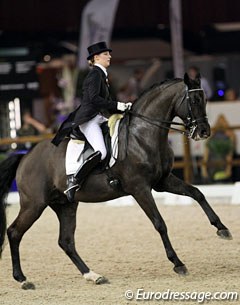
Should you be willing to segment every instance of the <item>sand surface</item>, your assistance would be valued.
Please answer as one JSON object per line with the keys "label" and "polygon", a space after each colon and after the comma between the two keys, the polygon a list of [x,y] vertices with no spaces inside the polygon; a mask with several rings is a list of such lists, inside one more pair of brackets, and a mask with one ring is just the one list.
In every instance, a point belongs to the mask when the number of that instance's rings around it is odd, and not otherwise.
{"label": "sand surface", "polygon": [[[7,241],[0,264],[0,305],[82,305],[159,304],[199,304],[198,300],[178,301],[171,301],[155,300],[147,301],[127,300],[124,295],[126,290],[131,290],[136,294],[139,288],[147,292],[208,292],[224,292],[235,291],[239,293],[240,281],[240,206],[226,205],[214,205],[213,207],[223,222],[230,230],[234,239],[230,241],[226,241],[217,237],[215,228],[210,225],[205,215],[198,205],[182,206],[166,206],[158,204],[159,209],[168,227],[170,239],[179,257],[186,265],[189,271],[189,276],[181,277],[172,270],[173,265],[168,261],[160,238],[150,222],[138,205],[119,207],[110,207],[105,204],[80,204],[78,210],[76,237],[76,246],[81,256],[92,270],[103,275],[109,279],[110,284],[98,285],[85,281],[77,269],[57,244],[58,234],[58,221],[52,209],[46,209],[42,216],[24,236],[21,245],[21,261],[23,270],[28,279],[36,285],[36,290],[24,290],[20,288],[20,284],[13,280],[9,245]],[[14,220],[20,207],[16,204],[8,207],[7,214],[9,224]],[[214,300],[206,304],[240,304],[240,300],[228,302]]]}

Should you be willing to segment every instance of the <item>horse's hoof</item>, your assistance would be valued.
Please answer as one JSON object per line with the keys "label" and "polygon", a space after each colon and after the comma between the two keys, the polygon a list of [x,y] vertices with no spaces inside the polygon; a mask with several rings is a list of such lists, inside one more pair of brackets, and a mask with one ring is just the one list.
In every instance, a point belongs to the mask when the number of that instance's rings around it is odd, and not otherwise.
{"label": "horse's hoof", "polygon": [[96,285],[107,284],[109,284],[109,280],[103,276],[102,276],[98,278],[95,282]]}
{"label": "horse's hoof", "polygon": [[102,284],[109,283],[109,282],[105,277],[90,270],[88,273],[86,273],[83,275],[84,277],[87,281],[91,281],[98,285]]}
{"label": "horse's hoof", "polygon": [[173,269],[176,273],[182,276],[185,276],[189,274],[189,273],[185,265],[181,266],[176,267],[176,265]]}
{"label": "horse's hoof", "polygon": [[218,229],[217,234],[220,238],[228,240],[232,240],[233,239],[231,234],[229,230],[227,229],[221,229],[223,230],[219,230]]}
{"label": "horse's hoof", "polygon": [[21,283],[21,288],[25,290],[31,290],[29,289],[34,290],[35,290],[35,285],[33,283],[26,281],[25,281]]}

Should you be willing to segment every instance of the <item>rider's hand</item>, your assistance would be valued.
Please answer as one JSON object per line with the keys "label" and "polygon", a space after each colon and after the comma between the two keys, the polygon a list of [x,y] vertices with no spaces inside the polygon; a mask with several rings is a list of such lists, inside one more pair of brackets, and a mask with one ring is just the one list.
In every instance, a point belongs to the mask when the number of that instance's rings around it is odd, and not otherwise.
{"label": "rider's hand", "polygon": [[127,102],[126,104],[127,108],[127,110],[130,110],[132,106],[132,103],[131,102]]}
{"label": "rider's hand", "polygon": [[117,105],[117,109],[121,111],[123,111],[131,109],[132,103],[128,102],[129,103],[118,102]]}

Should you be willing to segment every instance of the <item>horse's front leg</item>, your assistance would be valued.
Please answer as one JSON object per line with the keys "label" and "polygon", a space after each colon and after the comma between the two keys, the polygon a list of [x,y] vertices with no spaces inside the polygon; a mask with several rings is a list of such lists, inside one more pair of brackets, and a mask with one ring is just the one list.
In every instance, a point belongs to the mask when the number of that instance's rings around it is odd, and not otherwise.
{"label": "horse's front leg", "polygon": [[141,187],[138,187],[136,191],[132,195],[149,218],[153,224],[155,228],[159,233],[161,236],[166,252],[168,258],[174,265],[174,271],[179,274],[184,275],[188,273],[187,269],[185,266],[178,257],[172,246],[168,236],[167,228],[165,223],[163,219],[158,210],[154,200],[152,196],[150,188],[141,185]]}
{"label": "horse's front leg", "polygon": [[217,228],[218,229],[217,233],[221,238],[226,239],[232,239],[232,236],[230,232],[227,227],[223,224],[218,216],[211,207],[207,201],[205,197],[199,189],[191,185],[186,183],[172,174],[169,175],[169,176],[160,182],[159,181],[159,185],[158,185],[153,188],[157,191],[166,191],[171,193],[183,195],[188,196],[192,198],[198,202],[206,214],[211,224]]}

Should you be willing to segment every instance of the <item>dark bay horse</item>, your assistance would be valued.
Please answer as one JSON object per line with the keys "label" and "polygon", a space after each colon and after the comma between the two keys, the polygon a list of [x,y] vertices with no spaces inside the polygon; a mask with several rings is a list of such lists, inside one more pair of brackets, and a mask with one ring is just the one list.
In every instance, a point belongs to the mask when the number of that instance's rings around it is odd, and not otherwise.
{"label": "dark bay horse", "polygon": [[[66,187],[65,160],[65,153],[68,139],[64,140],[57,148],[48,139],[37,144],[27,155],[12,155],[0,164],[0,249],[2,253],[6,224],[4,197],[8,192],[12,181],[16,177],[20,198],[20,210],[17,217],[7,230],[11,252],[13,269],[13,277],[22,284],[22,288],[33,289],[35,284],[28,282],[21,268],[19,250],[20,242],[24,234],[41,215],[45,208],[49,206],[54,210],[60,223],[59,246],[63,249],[85,278],[98,284],[107,281],[104,277],[90,270],[78,254],[75,248],[74,236],[76,224],[76,214],[78,202],[100,202],[128,195],[132,195],[149,218],[161,237],[169,260],[173,263],[175,272],[183,275],[187,273],[187,269],[174,250],[169,239],[165,223],[158,210],[151,192],[153,189],[160,192],[167,192],[189,196],[197,201],[206,214],[211,224],[217,228],[217,234],[224,239],[231,239],[231,235],[228,229],[224,226],[203,195],[197,188],[182,181],[172,174],[173,153],[168,143],[168,133],[174,117],[178,116],[183,122],[186,134],[193,139],[205,139],[211,134],[206,114],[206,99],[200,83],[200,78],[191,81],[186,73],[183,79],[175,79],[153,86],[142,94],[133,106],[131,111],[126,114],[120,126],[119,145],[119,153],[117,161],[113,167],[101,173],[92,173],[85,182],[81,190],[76,192],[75,203],[69,203],[63,192]],[[112,177],[118,179],[120,185],[113,187],[109,182]]]}

